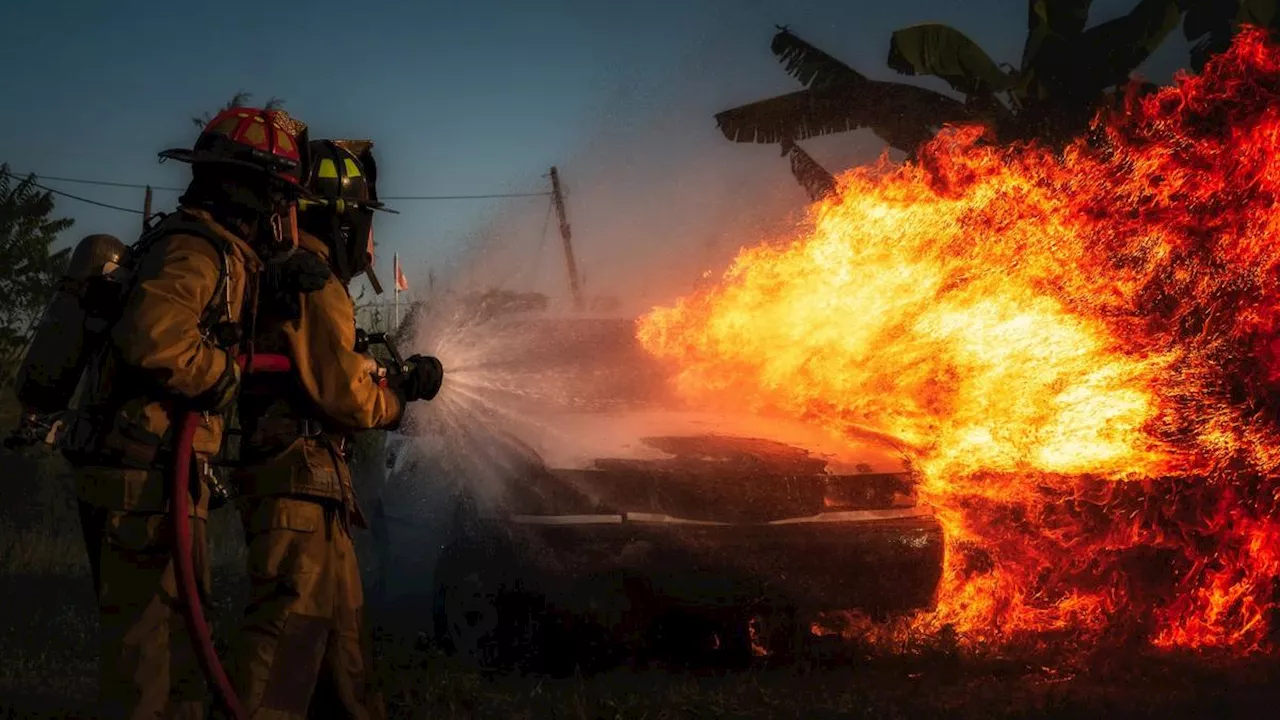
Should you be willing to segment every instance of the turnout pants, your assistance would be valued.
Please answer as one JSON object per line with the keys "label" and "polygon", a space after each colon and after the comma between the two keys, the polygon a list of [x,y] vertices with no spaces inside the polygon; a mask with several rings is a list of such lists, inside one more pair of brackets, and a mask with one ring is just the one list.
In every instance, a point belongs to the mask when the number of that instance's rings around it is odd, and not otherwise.
{"label": "turnout pants", "polygon": [[[81,500],[80,515],[99,607],[100,634],[99,717],[115,719],[168,718],[203,718],[206,695],[205,683],[179,605],[174,565],[171,554],[171,530],[165,513],[116,510]],[[202,593],[207,602],[210,580],[205,519],[192,518],[193,559]]]}
{"label": "turnout pants", "polygon": [[364,604],[359,568],[347,523],[331,502],[288,496],[261,496],[242,499],[241,510],[248,548],[250,597],[234,652],[234,677],[239,695],[251,718],[302,718],[314,716],[380,719],[386,716],[384,704],[373,677],[372,652],[363,619]]}

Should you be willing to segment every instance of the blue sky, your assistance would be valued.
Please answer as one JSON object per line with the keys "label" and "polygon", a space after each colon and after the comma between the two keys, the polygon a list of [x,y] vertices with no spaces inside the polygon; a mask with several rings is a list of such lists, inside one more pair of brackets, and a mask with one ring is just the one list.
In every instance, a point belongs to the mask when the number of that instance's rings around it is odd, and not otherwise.
{"label": "blue sky", "polygon": [[[711,257],[700,249],[749,244],[791,221],[805,204],[775,147],[730,144],[716,130],[712,116],[717,110],[797,88],[767,49],[775,24],[788,24],[798,34],[874,77],[894,78],[884,63],[890,31],[917,22],[947,22],[968,33],[998,61],[1017,62],[1025,32],[1026,0],[900,0],[896,2],[789,0],[512,1],[312,3],[214,2],[10,0],[0,4],[0,59],[8,70],[0,81],[0,160],[20,172],[171,186],[185,185],[186,166],[156,163],[156,152],[195,140],[190,117],[218,106],[238,90],[283,98],[289,110],[310,124],[314,136],[365,137],[376,140],[383,195],[445,195],[546,189],[546,168],[557,163],[570,190],[570,214],[585,271],[598,287],[656,284],[641,277],[681,263],[678,286]],[[444,280],[488,265],[488,281],[559,287],[556,238],[542,233],[547,205],[542,200],[398,202],[399,216],[380,216],[376,229],[383,277],[389,275],[391,253],[399,252],[416,287],[429,266]],[[58,213],[78,220],[63,242],[97,231],[135,237],[138,217],[60,199]],[[861,133],[815,140],[810,151],[832,169],[873,158],[880,149],[875,139]],[[114,204],[141,208],[142,191],[49,182],[51,187]],[[1185,58],[1185,44],[1177,34],[1143,71],[1161,81]],[[1095,1],[1092,21],[1114,17],[1134,0]],[[177,194],[158,192],[156,209],[171,209]],[[506,246],[503,259],[481,247]]]}

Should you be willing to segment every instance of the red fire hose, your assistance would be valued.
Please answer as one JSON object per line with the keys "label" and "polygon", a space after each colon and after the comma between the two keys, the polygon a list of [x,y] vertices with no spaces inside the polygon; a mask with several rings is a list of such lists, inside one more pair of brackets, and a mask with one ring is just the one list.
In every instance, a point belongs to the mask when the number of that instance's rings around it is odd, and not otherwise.
{"label": "red fire hose", "polygon": [[[209,626],[204,617],[191,554],[192,542],[189,514],[190,471],[193,465],[193,439],[201,418],[198,412],[186,412],[178,418],[175,430],[176,445],[170,472],[170,516],[174,531],[174,559],[177,588],[188,632],[195,649],[198,660],[209,684],[214,687],[230,715],[237,720],[248,720],[247,716],[215,651]],[[251,356],[251,365],[246,368],[246,359],[242,355],[238,360],[245,374],[261,372],[280,373],[291,370],[290,359],[284,355],[261,354]]]}

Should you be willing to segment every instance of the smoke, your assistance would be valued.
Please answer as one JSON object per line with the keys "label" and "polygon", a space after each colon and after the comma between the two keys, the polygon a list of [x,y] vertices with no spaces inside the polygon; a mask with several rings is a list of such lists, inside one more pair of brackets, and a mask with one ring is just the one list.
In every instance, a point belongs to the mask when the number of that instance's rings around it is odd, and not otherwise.
{"label": "smoke", "polygon": [[[720,73],[721,56],[743,52],[741,36],[732,36],[733,53],[725,51],[727,41],[700,47],[675,67],[673,76],[627,81],[601,102],[594,130],[583,136],[580,150],[558,163],[578,273],[589,306],[617,306],[619,312],[633,316],[688,292],[706,275],[717,276],[740,249],[772,237],[793,236],[796,224],[804,221],[808,198],[792,176],[778,146],[729,142],[715,126],[715,112],[772,94],[767,84]],[[469,253],[449,282],[455,291],[495,288],[546,293],[555,309],[569,309],[571,296],[565,252],[550,197],[514,200],[476,230]],[[883,145],[868,133],[858,132],[801,143],[833,172],[874,159]],[[766,55],[764,65],[786,90],[794,89]]]}
{"label": "smoke", "polygon": [[[777,147],[729,142],[715,126],[714,114],[721,109],[769,95],[758,81],[731,80],[718,72],[714,59],[724,48],[709,42],[676,66],[676,77],[628,81],[602,102],[594,130],[583,136],[580,149],[558,164],[584,305],[583,313],[574,310],[560,225],[549,197],[511,200],[475,231],[466,257],[438,277],[435,289],[410,320],[403,352],[439,356],[447,373],[440,397],[411,407],[405,429],[412,437],[399,443],[387,490],[388,506],[433,539],[416,543],[433,551],[448,539],[461,504],[491,509],[501,504],[509,481],[537,457],[522,438],[554,421],[552,409],[582,401],[570,350],[541,352],[545,337],[487,322],[485,306],[503,300],[535,309],[540,316],[608,316],[625,323],[718,277],[740,249],[769,239],[794,236],[809,201]],[[858,132],[804,145],[833,171],[874,158],[880,147],[873,138]],[[618,377],[648,376],[626,359],[609,368]],[[616,386],[610,390],[626,396],[629,388]]]}
{"label": "smoke", "polygon": [[[806,198],[775,148],[737,145],[724,140],[715,128],[712,109],[677,96],[652,118],[630,120],[626,107],[608,113],[584,149],[560,167],[575,257],[587,313],[629,319],[655,305],[692,290],[704,276],[716,277],[741,246],[784,233],[801,217]],[[520,332],[495,333],[478,294],[507,292],[506,300],[554,315],[574,314],[564,247],[550,198],[513,201],[479,230],[470,256],[409,321],[411,341],[402,350],[440,357],[446,369],[445,389],[437,400],[412,407],[410,417],[425,437],[418,451],[449,463],[450,477],[467,479],[470,495],[497,502],[503,474],[509,469],[511,425],[536,421],[539,405],[554,404],[565,371],[564,358],[547,358],[555,367],[517,367],[505,359],[526,356],[539,338]],[[545,296],[545,308],[535,295]]]}
{"label": "smoke", "polygon": [[[803,205],[803,194],[787,172],[785,161],[768,151],[772,171],[759,172],[759,148],[694,142],[680,134],[681,118],[661,118],[640,133],[605,143],[560,167],[575,263],[587,306],[618,305],[623,312],[632,315],[692,289],[702,275],[721,269],[741,246],[781,232]],[[569,309],[571,297],[565,248],[549,198],[509,208],[484,228],[459,284],[461,290],[494,288],[547,294],[555,309]]]}

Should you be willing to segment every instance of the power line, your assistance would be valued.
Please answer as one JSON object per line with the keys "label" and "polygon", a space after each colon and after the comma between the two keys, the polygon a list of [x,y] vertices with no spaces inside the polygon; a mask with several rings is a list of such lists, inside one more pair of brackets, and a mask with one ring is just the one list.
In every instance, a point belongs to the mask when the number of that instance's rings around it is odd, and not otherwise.
{"label": "power line", "polygon": [[[31,180],[31,185],[56,195],[70,199],[105,208],[139,215],[144,214],[142,210],[124,207],[103,202],[60,191]],[[3,169],[0,174],[6,175],[20,181],[27,181],[31,176],[20,177],[12,172]]]}
{"label": "power line", "polygon": [[[112,187],[136,189],[144,189],[149,186],[142,184],[72,178],[38,175],[37,173],[36,177],[48,181],[62,182],[88,185]],[[183,188],[160,186],[151,185],[152,190],[176,192],[184,192]]]}
{"label": "power line", "polygon": [[[439,201],[539,197],[552,195],[549,191],[532,192],[467,194],[449,195],[427,195],[385,196],[379,199],[389,201]],[[184,192],[184,188],[100,180],[39,175],[35,176],[45,181],[60,182],[98,186],[135,189],[144,189],[148,187],[155,191]],[[82,198],[73,198],[96,204],[100,203]],[[52,191],[59,194],[67,195],[59,191]],[[18,177],[14,172],[9,174]]]}
{"label": "power line", "polygon": [[119,206],[67,193],[44,186],[33,182],[33,185],[54,194],[70,199],[105,208],[141,215],[144,214],[142,210]]}
{"label": "power line", "polygon": [[405,196],[387,196],[378,198],[381,200],[404,201],[431,200],[460,200],[479,199],[545,197],[552,195],[548,190],[539,192],[515,193],[500,193],[464,195]]}

